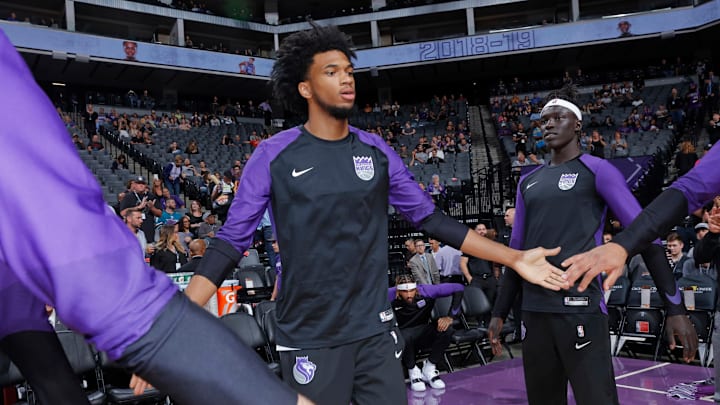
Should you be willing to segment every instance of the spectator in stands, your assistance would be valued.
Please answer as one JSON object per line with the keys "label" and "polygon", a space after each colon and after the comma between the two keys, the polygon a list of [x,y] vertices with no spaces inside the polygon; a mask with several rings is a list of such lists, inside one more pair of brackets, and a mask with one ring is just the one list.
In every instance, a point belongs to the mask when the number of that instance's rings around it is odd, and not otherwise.
{"label": "spectator in stands", "polygon": [[601,158],[605,158],[605,148],[607,144],[603,138],[597,130],[593,130],[591,135],[590,154],[593,156]]}
{"label": "spectator in stands", "polygon": [[[494,304],[497,293],[498,281],[500,277],[500,272],[499,268],[494,268],[493,264],[486,260],[477,258],[463,254],[460,260],[460,269],[466,280],[468,285],[482,289],[492,306]],[[484,237],[488,237],[488,230],[485,224],[479,222],[474,229],[477,234]],[[489,313],[480,320],[482,325],[487,326],[490,320],[490,315]]]}
{"label": "spectator in stands", "polygon": [[629,155],[628,144],[626,139],[619,131],[615,131],[614,138],[611,142],[611,148],[613,157],[617,158],[622,157],[626,157]]}
{"label": "spectator in stands", "polygon": [[433,146],[430,152],[430,154],[426,162],[426,164],[435,165],[439,165],[439,164],[444,162],[444,152],[440,149],[437,148],[437,146]]}
{"label": "spectator in stands", "polygon": [[226,133],[221,139],[221,145],[225,146],[229,146],[233,145],[233,141],[232,137],[228,134]]}
{"label": "spectator in stands", "polygon": [[673,87],[669,96],[665,104],[669,110],[673,121],[675,125],[681,127],[677,129],[680,130],[683,124],[684,112],[684,106],[685,104],[683,98],[679,94],[677,88]]}
{"label": "spectator in stands", "polygon": [[104,147],[100,139],[99,135],[93,135],[90,143],[89,143],[87,148],[88,152],[95,152],[104,150]]}
{"label": "spectator in stands", "polygon": [[421,239],[416,239],[414,242],[416,252],[409,262],[409,266],[415,280],[420,284],[440,284],[440,274],[433,256],[429,253],[425,253],[425,242]]}
{"label": "spectator in stands", "polygon": [[678,172],[678,176],[683,176],[693,168],[698,160],[698,156],[695,150],[695,148],[691,141],[685,139],[680,145],[680,151],[676,154],[675,159],[675,166]]}
{"label": "spectator in stands", "polygon": [[[717,274],[716,269],[710,267],[711,262],[696,264],[694,260],[694,253],[695,247],[693,246],[687,253],[688,260],[683,266],[683,277],[693,274],[704,274],[709,276],[714,279],[717,279]],[[707,235],[709,231],[709,226],[706,222],[702,222],[695,225],[695,245]]]}
{"label": "spectator in stands", "polygon": [[90,138],[97,133],[96,125],[96,121],[98,118],[98,114],[94,110],[93,104],[88,104],[84,113],[83,114],[84,121],[85,131],[89,139]]}
{"label": "spectator in stands", "polygon": [[204,239],[213,238],[218,230],[220,229],[220,224],[217,223],[217,219],[216,215],[210,212],[205,212],[203,215],[204,222],[198,227],[198,238]]}
{"label": "spectator in stands", "polygon": [[180,195],[181,190],[182,176],[181,177],[183,162],[183,158],[180,154],[176,154],[173,162],[168,163],[163,170],[163,179],[165,187],[169,190],[171,195]]}
{"label": "spectator in stands", "polygon": [[[460,313],[463,288],[461,284],[418,285],[410,275],[402,275],[397,278],[395,287],[389,289],[388,296],[396,315],[399,328],[405,343],[405,348],[402,353],[402,364],[408,370],[411,390],[416,391],[426,391],[425,382],[433,389],[445,389],[445,384],[440,378],[436,365],[443,362],[444,354],[450,343],[454,331],[452,324],[456,316]],[[435,299],[452,295],[452,303],[448,312],[435,321],[431,321],[431,313],[434,307]],[[425,347],[431,347],[430,357],[424,361],[422,371],[416,364],[416,351]]]}
{"label": "spectator in stands", "polygon": [[444,207],[444,203],[446,198],[447,193],[445,185],[441,183],[439,174],[433,174],[431,178],[431,182],[428,184],[427,189],[428,192],[431,196],[436,205],[440,208]]}
{"label": "spectator in stands", "polygon": [[72,137],[72,141],[78,150],[86,150],[86,147],[77,134],[73,134]]}
{"label": "spectator in stands", "polygon": [[512,167],[515,171],[519,171],[521,167],[533,165],[533,162],[532,162],[526,158],[525,153],[521,151],[518,151],[517,154],[516,158],[512,163]]}
{"label": "spectator in stands", "polygon": [[410,121],[407,121],[402,129],[401,134],[405,136],[414,136],[416,133],[416,129],[412,126]]}
{"label": "spectator in stands", "polygon": [[713,113],[711,118],[708,123],[707,130],[709,138],[709,144],[715,144],[720,138],[720,113]]}
{"label": "spectator in stands", "polygon": [[188,178],[191,177],[196,176],[200,176],[200,172],[192,165],[191,161],[189,158],[185,158],[181,172],[181,176],[183,180],[183,181]]}
{"label": "spectator in stands", "polygon": [[195,237],[199,236],[198,235],[198,229],[200,224],[204,222],[203,214],[204,214],[201,203],[196,200],[192,200],[190,204],[190,209],[187,215],[190,220],[190,229]]}
{"label": "spectator in stands", "polygon": [[158,224],[165,224],[170,223],[177,224],[183,216],[180,213],[176,212],[177,205],[174,199],[170,198],[165,201],[165,207],[161,215],[158,219]]}
{"label": "spectator in stands", "polygon": [[404,241],[405,252],[404,250],[403,254],[405,259],[405,261],[409,269],[409,262],[412,257],[415,256],[416,252],[415,243],[415,239],[413,238],[409,238]]}
{"label": "spectator in stands", "polygon": [[128,166],[126,156],[122,154],[120,154],[113,162],[113,163],[111,167],[112,172],[114,173],[118,170],[129,170]]}
{"label": "spectator in stands", "polygon": [[123,220],[132,234],[135,235],[140,245],[143,255],[150,256],[154,251],[154,245],[148,243],[144,233],[141,228],[143,221],[143,214],[141,210],[132,208],[127,210]]}
{"label": "spectator in stands", "polygon": [[188,144],[185,150],[185,154],[191,155],[194,154],[198,154],[200,153],[198,145],[196,140],[195,139],[191,139]]}
{"label": "spectator in stands", "polygon": [[429,237],[428,242],[430,244],[431,252],[430,252],[435,260],[440,276],[440,283],[454,283],[463,284],[463,277],[459,265],[462,252],[447,245],[441,245],[440,241]]}
{"label": "spectator in stands", "polygon": [[190,218],[187,216],[182,216],[182,217],[177,224],[178,226],[177,230],[178,232],[178,239],[182,246],[186,252],[190,252],[189,247],[190,242],[193,240],[193,234],[190,228]]}
{"label": "spectator in stands", "polygon": [[155,231],[155,217],[162,214],[161,209],[155,207],[156,200],[154,196],[148,195],[145,177],[139,176],[131,180],[129,191],[121,202],[120,207],[121,216],[125,216],[128,209],[134,208],[143,214],[143,222],[141,227],[146,237],[146,241],[154,241]]}
{"label": "spectator in stands", "polygon": [[160,209],[164,210],[166,206],[166,202],[171,199],[175,201],[176,205],[176,209],[179,208],[183,208],[185,205],[184,201],[179,196],[175,195],[171,195],[169,190],[160,184],[161,192],[161,196],[159,200],[160,202]]}
{"label": "spectator in stands", "polygon": [[423,144],[418,144],[412,153],[411,157],[410,166],[414,166],[423,165],[427,163],[428,155],[425,151]]}
{"label": "spectator in stands", "polygon": [[672,232],[666,238],[668,254],[673,272],[673,274],[676,280],[682,277],[682,272],[684,264],[688,259],[688,258],[683,251],[684,243],[680,236],[676,233]]}
{"label": "spectator in stands", "polygon": [[206,242],[201,239],[195,239],[190,241],[188,246],[190,255],[190,260],[179,269],[178,272],[187,272],[194,273],[201,260],[205,253],[207,246]]}
{"label": "spectator in stands", "polygon": [[151,257],[150,263],[153,267],[166,273],[174,273],[178,271],[182,265],[187,264],[187,255],[179,241],[178,236],[178,227],[177,223],[169,223],[164,225],[160,229],[160,234],[155,251]]}

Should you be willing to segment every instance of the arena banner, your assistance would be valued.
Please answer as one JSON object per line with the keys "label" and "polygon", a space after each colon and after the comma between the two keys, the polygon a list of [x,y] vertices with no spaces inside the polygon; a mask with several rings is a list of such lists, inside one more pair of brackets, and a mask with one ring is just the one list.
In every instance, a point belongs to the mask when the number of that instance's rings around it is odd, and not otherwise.
{"label": "arena banner", "polygon": [[268,78],[274,61],[269,59],[201,50],[168,45],[118,39],[55,29],[23,23],[0,21],[0,27],[16,47],[46,51],[55,51],[92,57],[117,60],[132,63],[159,65],[240,74],[262,78]]}
{"label": "arena banner", "polygon": [[720,19],[720,1],[715,0],[699,6],[651,12],[622,17],[599,19],[569,23],[483,34],[458,38],[445,39],[358,51],[357,67],[361,68],[423,63],[434,61],[476,57],[584,43],[628,40],[634,37],[653,35],[696,28]]}

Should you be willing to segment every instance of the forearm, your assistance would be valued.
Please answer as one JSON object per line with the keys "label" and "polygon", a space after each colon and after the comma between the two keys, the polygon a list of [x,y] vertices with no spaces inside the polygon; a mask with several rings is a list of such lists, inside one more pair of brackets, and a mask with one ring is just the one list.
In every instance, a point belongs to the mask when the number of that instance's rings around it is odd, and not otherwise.
{"label": "forearm", "polygon": [[664,250],[660,245],[652,244],[642,252],[642,256],[653,279],[666,309],[669,316],[670,315],[686,314],[685,309],[682,303],[681,296],[676,283],[672,270],[669,266]]}
{"label": "forearm", "polygon": [[492,312],[492,317],[498,317],[504,320],[507,316],[514,303],[515,299],[521,288],[522,279],[520,277],[515,271],[510,268],[507,268],[504,274],[501,276],[498,287],[498,293]]}

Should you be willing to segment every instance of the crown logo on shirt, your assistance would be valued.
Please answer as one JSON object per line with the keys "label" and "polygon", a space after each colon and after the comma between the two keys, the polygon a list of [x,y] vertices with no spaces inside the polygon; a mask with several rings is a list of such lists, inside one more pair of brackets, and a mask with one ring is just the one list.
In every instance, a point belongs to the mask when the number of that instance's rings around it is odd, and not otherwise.
{"label": "crown logo on shirt", "polygon": [[374,167],[372,158],[369,156],[353,156],[354,167],[356,175],[362,180],[367,181],[371,180],[374,176]]}

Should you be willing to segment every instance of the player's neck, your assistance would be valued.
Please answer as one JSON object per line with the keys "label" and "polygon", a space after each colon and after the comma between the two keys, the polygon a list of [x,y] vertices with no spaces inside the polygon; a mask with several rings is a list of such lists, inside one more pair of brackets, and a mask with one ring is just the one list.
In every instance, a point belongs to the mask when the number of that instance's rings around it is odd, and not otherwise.
{"label": "player's neck", "polygon": [[339,119],[334,117],[329,114],[321,112],[314,113],[311,111],[308,119],[304,125],[305,129],[313,135],[324,140],[335,141],[345,138],[349,132],[349,124],[347,119]]}
{"label": "player's neck", "polygon": [[557,149],[553,149],[551,155],[551,166],[555,166],[560,165],[576,158],[580,155],[580,150],[578,146],[574,144],[569,144],[562,148]]}

